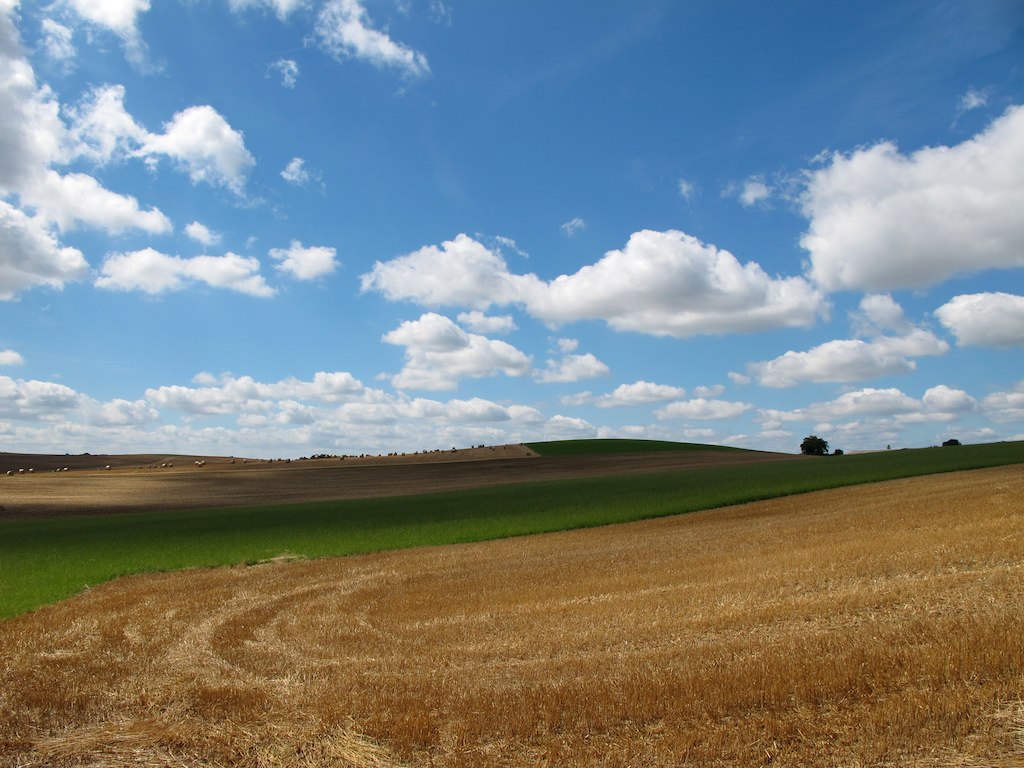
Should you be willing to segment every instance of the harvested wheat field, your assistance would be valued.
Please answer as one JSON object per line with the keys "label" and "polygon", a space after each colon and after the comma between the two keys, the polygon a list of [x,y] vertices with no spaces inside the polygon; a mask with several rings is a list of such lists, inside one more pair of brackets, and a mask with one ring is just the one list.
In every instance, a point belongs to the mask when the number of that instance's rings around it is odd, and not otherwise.
{"label": "harvested wheat field", "polygon": [[326,560],[131,577],[104,585],[57,605],[0,624],[0,766],[1024,766],[1024,472],[1013,466],[848,488],[627,525],[483,543]]}

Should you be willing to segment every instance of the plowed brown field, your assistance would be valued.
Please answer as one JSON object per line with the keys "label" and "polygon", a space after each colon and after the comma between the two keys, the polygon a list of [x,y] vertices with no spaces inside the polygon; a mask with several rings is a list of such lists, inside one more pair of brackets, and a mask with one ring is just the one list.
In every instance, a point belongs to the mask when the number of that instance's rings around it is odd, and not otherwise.
{"label": "plowed brown field", "polygon": [[[523,445],[402,456],[276,462],[209,459],[206,467],[196,467],[191,457],[160,457],[160,462],[137,460],[150,457],[45,457],[56,462],[78,461],[79,471],[47,472],[0,477],[0,519],[25,516],[269,504],[406,495],[535,481],[649,473],[699,467],[807,458],[792,455],[746,451],[694,451],[545,458],[541,460]],[[17,457],[7,454],[7,464],[22,467],[48,463],[39,457]],[[113,469],[101,470],[105,460]],[[170,461],[174,467],[159,466]]]}
{"label": "plowed brown field", "polygon": [[109,583],[61,604],[0,623],[0,766],[17,766],[875,766],[1022,766],[1024,757],[1024,475],[1018,466],[860,486],[627,525],[493,542],[337,559],[133,577]]}

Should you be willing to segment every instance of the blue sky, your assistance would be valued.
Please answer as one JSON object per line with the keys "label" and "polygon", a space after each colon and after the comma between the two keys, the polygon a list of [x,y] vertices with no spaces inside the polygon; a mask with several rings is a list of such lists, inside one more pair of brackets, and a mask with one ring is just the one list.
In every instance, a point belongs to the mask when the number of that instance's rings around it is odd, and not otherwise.
{"label": "blue sky", "polygon": [[575,437],[632,437],[707,442],[796,453],[804,436],[815,433],[845,451],[1024,438],[1024,9],[1012,0],[840,4],[804,2],[461,2],[457,0],[67,0],[41,4],[0,0],[0,450],[51,452],[166,452],[290,457],[320,453],[373,453]]}

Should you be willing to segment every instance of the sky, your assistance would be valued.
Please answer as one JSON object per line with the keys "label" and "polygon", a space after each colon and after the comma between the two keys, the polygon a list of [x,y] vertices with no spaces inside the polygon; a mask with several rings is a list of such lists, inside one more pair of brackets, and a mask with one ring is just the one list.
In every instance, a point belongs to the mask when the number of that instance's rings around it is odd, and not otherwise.
{"label": "sky", "polygon": [[1024,6],[1017,0],[757,3],[728,0],[494,0],[53,0],[47,4],[0,0],[0,451],[59,453],[155,452],[266,457],[399,452],[587,437],[664,439],[795,453],[811,433],[846,451],[1024,439]]}

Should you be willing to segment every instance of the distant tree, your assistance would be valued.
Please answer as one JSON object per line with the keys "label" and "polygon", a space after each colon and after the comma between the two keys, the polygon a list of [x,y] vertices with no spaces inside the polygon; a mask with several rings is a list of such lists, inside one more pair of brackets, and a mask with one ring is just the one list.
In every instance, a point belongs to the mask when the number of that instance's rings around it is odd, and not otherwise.
{"label": "distant tree", "polygon": [[810,435],[803,440],[800,447],[802,453],[806,455],[813,455],[822,456],[828,454],[828,441],[814,435]]}
{"label": "distant tree", "polygon": [[957,446],[961,445],[960,441],[956,439],[949,439],[942,443],[943,447]]}
{"label": "distant tree", "polygon": [[836,449],[832,452],[834,456],[840,456],[844,455],[844,451],[841,449]]}

